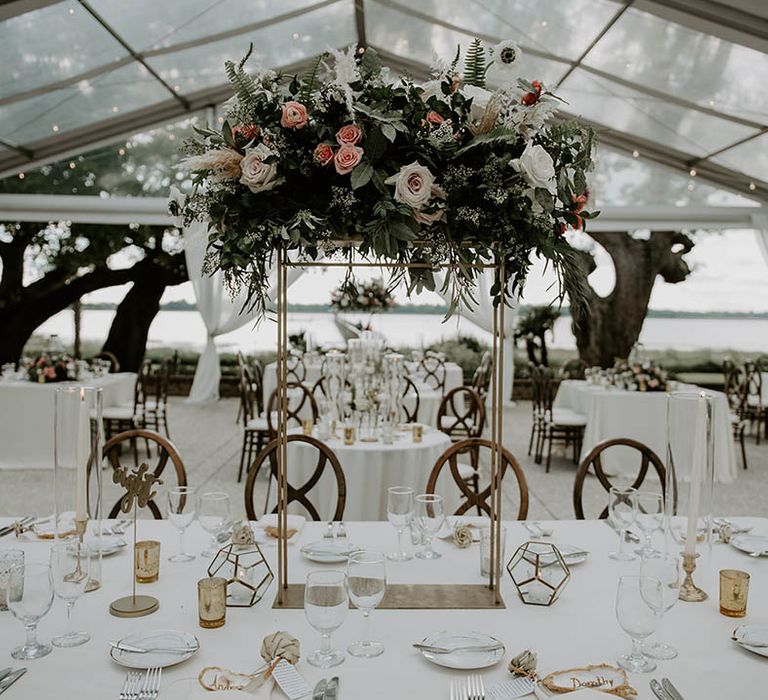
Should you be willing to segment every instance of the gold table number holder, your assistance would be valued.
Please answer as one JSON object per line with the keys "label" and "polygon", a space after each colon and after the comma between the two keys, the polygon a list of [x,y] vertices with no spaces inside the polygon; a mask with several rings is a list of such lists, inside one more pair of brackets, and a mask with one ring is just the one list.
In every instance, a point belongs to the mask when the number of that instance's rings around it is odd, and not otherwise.
{"label": "gold table number holder", "polygon": [[684,579],[680,587],[679,599],[686,602],[702,602],[708,599],[708,594],[697,586],[693,581],[692,576],[696,568],[696,560],[700,554],[691,554],[682,552],[683,564],[683,569],[685,573]]}
{"label": "gold table number holder", "polygon": [[133,509],[133,554],[131,562],[132,595],[119,598],[113,601],[109,606],[109,610],[112,615],[119,617],[139,617],[151,614],[159,608],[159,602],[154,596],[136,595],[135,559],[137,536],[137,511],[139,507],[143,508],[154,497],[156,492],[152,490],[154,484],[163,484],[162,480],[150,473],[147,463],[142,463],[139,468],[131,471],[123,467],[116,468],[113,473],[113,481],[127,490],[120,502],[120,511],[127,514]]}

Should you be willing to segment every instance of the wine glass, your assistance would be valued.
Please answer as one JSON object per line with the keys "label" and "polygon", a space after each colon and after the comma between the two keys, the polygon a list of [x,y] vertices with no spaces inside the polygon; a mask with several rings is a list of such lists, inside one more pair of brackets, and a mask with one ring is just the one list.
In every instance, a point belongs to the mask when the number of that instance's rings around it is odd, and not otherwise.
{"label": "wine glass", "polygon": [[171,523],[179,532],[179,551],[167,559],[172,562],[188,562],[194,560],[195,555],[184,552],[184,533],[195,517],[195,508],[194,489],[187,486],[181,486],[170,489],[168,495],[168,518]]}
{"label": "wine glass", "polygon": [[660,552],[653,547],[651,534],[662,527],[664,514],[664,503],[662,494],[651,492],[639,491],[636,495],[637,509],[636,522],[645,537],[645,541],[642,547],[635,550],[641,557],[647,558],[655,556]]}
{"label": "wine glass", "polygon": [[387,516],[390,523],[397,529],[398,545],[396,552],[387,554],[387,558],[394,561],[406,561],[411,559],[412,555],[404,551],[402,543],[402,537],[405,529],[409,524],[414,512],[414,490],[409,487],[401,487],[392,487],[388,488]]}
{"label": "wine glass", "polygon": [[207,557],[215,556],[219,549],[217,537],[229,520],[231,508],[228,494],[221,492],[207,492],[200,495],[197,510],[198,520],[203,530],[212,536],[206,550],[202,552],[202,556]]}
{"label": "wine glass", "polygon": [[429,560],[441,558],[442,555],[434,551],[432,545],[433,538],[442,526],[445,520],[443,498],[435,494],[422,494],[416,497],[416,518],[424,538],[424,548],[416,553],[416,557]]}
{"label": "wine glass", "polygon": [[74,556],[70,554],[72,543],[59,543],[53,545],[50,552],[50,560],[51,578],[54,592],[57,597],[65,602],[67,606],[67,632],[52,639],[52,645],[60,647],[72,647],[81,645],[89,641],[90,637],[88,633],[75,631],[72,626],[72,610],[77,600],[85,593],[90,574],[92,554],[86,546],[82,544],[76,545],[79,553]]}
{"label": "wine glass", "polygon": [[347,615],[348,603],[345,572],[330,569],[329,571],[313,571],[307,574],[305,589],[304,608],[306,618],[310,625],[321,634],[321,648],[308,655],[308,663],[321,668],[331,668],[344,662],[344,652],[331,648],[331,633],[340,627]]}
{"label": "wine glass", "polygon": [[[678,556],[667,554],[658,554],[650,558],[643,559],[641,566],[641,575],[660,580],[661,586],[661,607],[658,625],[656,630],[658,640],[662,638],[662,625],[665,614],[675,605],[679,598],[680,580],[680,560]],[[677,658],[678,651],[670,644],[658,641],[643,645],[644,655],[655,659],[666,660]]]}
{"label": "wine glass", "polygon": [[350,654],[357,657],[372,657],[380,655],[385,650],[382,642],[371,640],[370,625],[370,614],[382,601],[386,587],[386,579],[385,558],[381,553],[370,551],[360,551],[354,553],[348,558],[347,579],[347,587],[350,600],[363,613],[366,629],[366,633],[362,641],[356,641],[349,645],[347,649]]}
{"label": "wine glass", "polygon": [[625,551],[625,543],[627,532],[636,519],[637,515],[637,493],[635,488],[625,488],[611,487],[609,495],[609,517],[614,527],[619,532],[619,551],[608,554],[610,558],[620,561],[630,561],[638,558],[634,553]]}
{"label": "wine glass", "polygon": [[51,581],[50,564],[34,562],[15,567],[9,571],[7,593],[7,605],[13,616],[24,624],[26,631],[26,643],[10,652],[13,658],[21,660],[30,660],[43,657],[51,652],[51,645],[40,643],[37,639],[37,623],[50,610],[53,600],[53,589]]}
{"label": "wine glass", "polygon": [[661,582],[655,578],[634,575],[620,577],[617,590],[616,605],[616,615],[619,625],[632,638],[632,650],[630,654],[620,656],[618,660],[619,665],[626,670],[637,673],[651,672],[656,668],[656,664],[644,657],[642,640],[653,634],[656,629],[662,605]]}

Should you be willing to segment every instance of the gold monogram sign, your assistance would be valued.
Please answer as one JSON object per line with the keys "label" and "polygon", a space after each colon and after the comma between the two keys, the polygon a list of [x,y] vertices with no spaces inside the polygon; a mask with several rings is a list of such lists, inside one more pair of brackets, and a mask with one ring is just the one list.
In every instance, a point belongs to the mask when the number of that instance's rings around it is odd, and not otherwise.
{"label": "gold monogram sign", "polygon": [[135,502],[139,508],[145,507],[156,494],[152,489],[155,484],[162,485],[163,481],[148,471],[149,467],[146,463],[142,463],[137,469],[131,471],[124,467],[119,467],[113,470],[113,482],[127,491],[120,501],[120,510],[124,513],[129,513]]}

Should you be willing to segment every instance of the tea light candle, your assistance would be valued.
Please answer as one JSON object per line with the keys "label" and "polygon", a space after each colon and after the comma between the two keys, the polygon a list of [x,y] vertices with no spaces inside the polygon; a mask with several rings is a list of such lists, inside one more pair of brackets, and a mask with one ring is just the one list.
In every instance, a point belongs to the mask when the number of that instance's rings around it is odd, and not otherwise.
{"label": "tea light candle", "polygon": [[221,577],[207,577],[198,581],[199,626],[210,629],[221,627],[225,624],[226,608],[226,592],[227,580]]}

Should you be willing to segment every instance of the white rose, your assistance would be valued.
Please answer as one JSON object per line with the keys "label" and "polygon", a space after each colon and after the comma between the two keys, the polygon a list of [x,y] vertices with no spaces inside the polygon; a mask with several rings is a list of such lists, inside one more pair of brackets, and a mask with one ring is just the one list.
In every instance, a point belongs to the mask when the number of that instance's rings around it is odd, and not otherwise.
{"label": "white rose", "polygon": [[493,95],[493,93],[483,88],[471,85],[466,85],[461,87],[461,93],[468,99],[472,98],[472,104],[470,112],[470,118],[476,121],[482,119],[486,110],[487,106]]}
{"label": "white rose", "polygon": [[544,188],[554,195],[556,191],[555,172],[553,160],[546,150],[541,145],[534,145],[530,141],[526,146],[520,158],[511,160],[510,165],[525,178],[529,185],[534,188]]}
{"label": "white rose", "polygon": [[262,143],[255,147],[247,150],[245,155],[240,163],[241,171],[240,183],[248,187],[252,192],[257,193],[270,190],[283,181],[277,178],[277,164],[263,162],[268,158],[278,154]]}
{"label": "white rose", "polygon": [[398,173],[385,180],[385,184],[395,184],[395,200],[418,210],[425,206],[433,196],[434,177],[428,168],[415,161],[410,164],[402,167]]}

